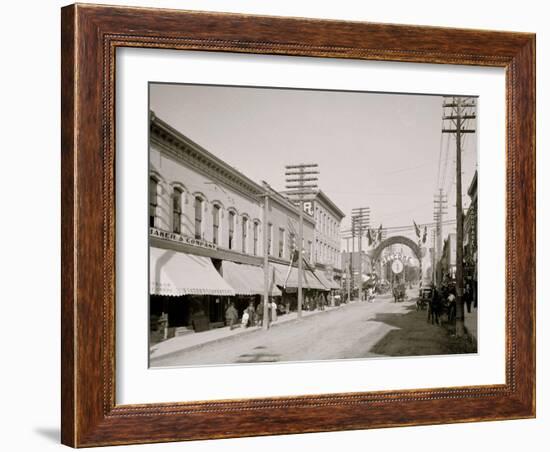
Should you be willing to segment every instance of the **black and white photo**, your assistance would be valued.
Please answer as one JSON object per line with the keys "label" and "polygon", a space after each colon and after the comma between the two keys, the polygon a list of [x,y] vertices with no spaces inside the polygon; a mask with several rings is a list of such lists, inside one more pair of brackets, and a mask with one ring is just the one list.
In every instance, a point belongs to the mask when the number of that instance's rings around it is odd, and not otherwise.
{"label": "black and white photo", "polygon": [[149,83],[149,164],[147,226],[149,245],[149,367],[191,366],[404,357],[477,353],[478,293],[477,191],[478,171],[477,110],[479,99],[466,93],[417,94],[158,83]]}

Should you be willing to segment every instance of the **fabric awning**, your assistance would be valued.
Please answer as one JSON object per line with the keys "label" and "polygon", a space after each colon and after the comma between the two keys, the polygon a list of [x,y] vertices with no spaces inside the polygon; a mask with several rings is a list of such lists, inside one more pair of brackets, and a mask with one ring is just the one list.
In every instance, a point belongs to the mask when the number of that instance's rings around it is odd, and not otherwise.
{"label": "fabric awning", "polygon": [[[222,272],[224,280],[232,287],[237,295],[264,295],[264,271],[262,267],[244,264],[240,264],[225,260],[222,264]],[[273,276],[274,270],[270,263],[270,280],[269,295],[274,296],[281,296],[282,293],[275,284]]]}
{"label": "fabric awning", "polygon": [[166,295],[170,296],[195,295],[235,296],[235,292],[219,274],[209,258],[151,247],[150,252],[150,295]]}
{"label": "fabric awning", "polygon": [[315,274],[327,288],[332,289],[340,289],[340,285],[333,280],[328,277],[321,271],[316,271]]}
{"label": "fabric awning", "polygon": [[[278,286],[289,288],[298,288],[298,267],[292,267],[289,275],[288,272],[288,266],[280,264],[273,264],[276,270],[276,282]],[[302,284],[302,287],[307,289],[328,290],[330,289],[324,285],[311,271],[304,268]],[[287,280],[287,273],[289,278]],[[286,279],[286,285],[284,284]]]}

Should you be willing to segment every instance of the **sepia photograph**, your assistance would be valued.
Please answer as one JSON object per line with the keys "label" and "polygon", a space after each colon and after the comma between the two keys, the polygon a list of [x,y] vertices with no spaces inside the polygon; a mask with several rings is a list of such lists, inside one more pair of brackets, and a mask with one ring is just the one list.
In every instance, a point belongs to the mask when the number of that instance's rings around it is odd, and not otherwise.
{"label": "sepia photograph", "polygon": [[230,365],[473,354],[478,352],[478,145],[477,114],[479,98],[465,93],[424,94],[163,83],[149,82],[148,217],[149,269],[149,367],[154,368],[181,366]]}

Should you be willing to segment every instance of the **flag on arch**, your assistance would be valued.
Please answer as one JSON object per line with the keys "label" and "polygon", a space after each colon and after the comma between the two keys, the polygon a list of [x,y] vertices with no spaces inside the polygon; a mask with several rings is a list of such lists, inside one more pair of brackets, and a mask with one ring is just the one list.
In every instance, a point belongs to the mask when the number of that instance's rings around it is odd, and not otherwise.
{"label": "flag on arch", "polygon": [[374,241],[372,234],[372,230],[369,228],[368,230],[367,228],[367,233],[368,245],[371,247]]}
{"label": "flag on arch", "polygon": [[419,238],[420,240],[421,235],[421,231],[419,227],[413,219],[414,229],[415,227],[415,232],[417,236],[417,238]]}

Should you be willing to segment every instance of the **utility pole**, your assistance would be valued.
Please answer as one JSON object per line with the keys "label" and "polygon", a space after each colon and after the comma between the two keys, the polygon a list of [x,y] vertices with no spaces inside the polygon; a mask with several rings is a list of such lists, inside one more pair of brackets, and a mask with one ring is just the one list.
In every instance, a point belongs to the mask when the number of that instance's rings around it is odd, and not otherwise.
{"label": "utility pole", "polygon": [[304,242],[303,233],[303,211],[304,196],[315,194],[317,189],[318,171],[318,164],[299,164],[295,165],[289,165],[285,166],[285,170],[287,194],[299,205],[299,226],[298,249],[299,253],[298,260],[298,292],[297,315],[299,319],[302,315],[303,295],[303,246]]}
{"label": "utility pole", "polygon": [[350,266],[351,270],[352,286],[352,294],[354,293],[355,289],[356,278],[355,277],[355,264],[354,260],[355,250],[355,239],[356,233],[355,220],[352,216],[351,220],[351,224],[352,244],[352,252],[350,256]]}
{"label": "utility pole", "polygon": [[435,285],[436,283],[436,271],[437,273],[436,264],[437,260],[436,255],[436,230],[432,230],[432,241],[433,245],[432,258],[432,280]]}
{"label": "utility pole", "polygon": [[351,263],[351,258],[349,246],[349,237],[347,237],[346,240],[346,244],[348,259],[349,257],[350,261],[347,266],[347,271],[348,275],[347,282],[347,298],[348,302],[351,301],[351,278],[352,274]]}
{"label": "utility pole", "polygon": [[[434,197],[434,218],[433,218],[436,223],[436,239],[434,245],[435,261],[438,262],[441,257],[442,245],[442,218],[444,214],[446,214],[447,200],[446,194],[443,194],[443,190],[441,187],[438,192]],[[435,281],[436,285],[439,285],[441,281],[439,280],[440,276],[436,271],[435,276]]]}
{"label": "utility pole", "polygon": [[361,207],[352,209],[352,229],[358,233],[358,244],[359,266],[359,280],[358,295],[359,301],[362,301],[362,283],[363,285],[362,276],[362,237],[365,230],[368,229],[370,222],[370,207]]}
{"label": "utility pole", "polygon": [[[476,119],[475,108],[476,104],[474,98],[453,97],[445,99],[443,103],[444,111],[443,121],[451,121],[451,124],[443,128],[441,132],[455,134],[456,138],[456,222],[457,226],[456,237],[456,271],[455,275],[456,285],[456,334],[459,338],[464,335],[463,276],[463,217],[462,194],[462,167],[461,163],[462,151],[462,134],[471,133],[475,133],[475,129],[468,129],[464,128],[464,121],[468,119]],[[453,112],[449,115],[445,114],[446,108],[451,108]]]}
{"label": "utility pole", "polygon": [[269,327],[269,287],[270,283],[269,272],[269,268],[268,231],[269,190],[267,182],[263,182],[264,191],[263,214],[263,260],[264,274],[263,315],[262,329],[266,331]]}

